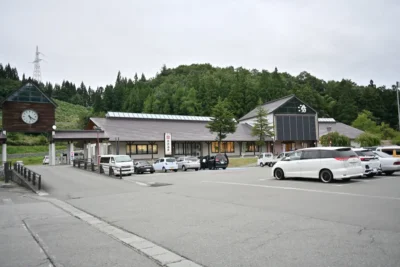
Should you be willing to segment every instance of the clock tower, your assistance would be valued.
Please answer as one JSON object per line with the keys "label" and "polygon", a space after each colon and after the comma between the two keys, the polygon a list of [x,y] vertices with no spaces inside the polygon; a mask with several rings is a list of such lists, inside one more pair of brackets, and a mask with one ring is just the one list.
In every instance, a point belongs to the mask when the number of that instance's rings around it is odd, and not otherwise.
{"label": "clock tower", "polygon": [[32,83],[27,83],[9,95],[5,99],[1,104],[3,113],[3,131],[8,132],[40,133],[48,133],[52,131],[52,126],[55,125],[55,110],[57,106],[55,102],[51,98],[47,96],[36,86]]}

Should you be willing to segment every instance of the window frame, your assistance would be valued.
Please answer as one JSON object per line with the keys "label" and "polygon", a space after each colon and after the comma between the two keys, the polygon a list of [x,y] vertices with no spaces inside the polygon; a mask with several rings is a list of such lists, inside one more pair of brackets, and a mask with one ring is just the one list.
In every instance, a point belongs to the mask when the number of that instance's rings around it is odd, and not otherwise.
{"label": "window frame", "polygon": [[[211,144],[211,153],[235,153],[235,142],[233,141],[225,141],[221,142],[222,150],[225,150],[220,152],[218,148],[217,150],[216,147],[218,147],[218,141],[213,141]],[[230,147],[229,145],[230,151],[226,151],[228,147],[228,144],[228,143],[232,145]]]}
{"label": "window frame", "polygon": [[[126,154],[130,156],[133,155],[145,155],[154,154],[152,155],[158,154],[158,144],[126,144]],[[146,150],[145,153],[139,153],[138,152],[138,146],[146,146]],[[144,150],[140,150],[142,151],[144,152]],[[153,154],[152,152],[153,149]],[[132,149],[133,148],[135,149]]]}

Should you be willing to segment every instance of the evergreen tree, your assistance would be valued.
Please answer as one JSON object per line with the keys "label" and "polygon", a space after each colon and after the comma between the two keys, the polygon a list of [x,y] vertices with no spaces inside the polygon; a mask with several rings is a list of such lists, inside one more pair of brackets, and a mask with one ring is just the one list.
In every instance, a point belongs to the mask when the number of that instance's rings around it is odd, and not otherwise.
{"label": "evergreen tree", "polygon": [[256,141],[256,145],[262,147],[265,143],[265,138],[268,137],[273,137],[274,135],[273,127],[270,124],[267,117],[268,113],[268,111],[263,108],[261,99],[259,99],[256,116],[254,125],[253,125],[251,134],[259,139]]}
{"label": "evergreen tree", "polygon": [[221,144],[222,140],[226,138],[228,133],[235,133],[237,125],[232,112],[228,108],[228,104],[225,100],[223,101],[219,97],[217,104],[213,107],[212,112],[212,116],[213,116],[212,120],[208,123],[206,127],[210,130],[211,133],[217,133],[218,148],[218,152],[221,152]]}

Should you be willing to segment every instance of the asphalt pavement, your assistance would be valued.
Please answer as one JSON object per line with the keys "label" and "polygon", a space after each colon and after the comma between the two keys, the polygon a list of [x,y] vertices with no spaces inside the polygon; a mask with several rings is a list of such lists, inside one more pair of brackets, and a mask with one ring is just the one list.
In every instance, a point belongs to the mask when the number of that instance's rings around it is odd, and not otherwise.
{"label": "asphalt pavement", "polygon": [[[323,184],[315,180],[302,180],[298,179],[278,181],[271,178],[271,168],[238,168],[214,171],[193,171],[173,173],[162,173],[126,176],[122,180],[75,169],[69,166],[38,166],[33,169],[42,175],[43,183],[50,196],[42,198],[43,203],[49,197],[60,199],[121,229],[137,235],[177,254],[204,266],[373,266],[400,266],[400,176],[369,178],[329,184]],[[57,242],[46,238],[61,230],[82,236],[71,217],[60,230],[56,227],[64,220],[55,215],[52,219],[45,222],[49,228],[38,226],[35,221],[31,222],[32,228],[50,248],[57,246]],[[102,250],[92,252],[84,261],[95,266],[106,260],[102,258]],[[108,255],[117,255],[112,266],[124,266],[124,261],[119,262],[121,249],[114,249]],[[83,247],[102,242],[90,237],[86,243],[82,242]],[[68,255],[63,255],[63,250],[54,251],[57,259],[68,259]],[[91,231],[89,225],[85,231]]]}

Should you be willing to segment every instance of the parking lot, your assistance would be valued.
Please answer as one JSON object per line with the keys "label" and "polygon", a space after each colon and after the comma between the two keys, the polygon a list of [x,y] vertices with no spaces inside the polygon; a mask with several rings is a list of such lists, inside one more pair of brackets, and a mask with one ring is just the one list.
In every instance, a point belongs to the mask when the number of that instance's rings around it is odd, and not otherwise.
{"label": "parking lot", "polygon": [[63,200],[120,228],[136,234],[204,266],[400,266],[400,175],[384,176],[324,184],[316,180],[302,180],[296,179],[277,181],[271,175],[271,168],[230,168],[223,170],[192,171],[173,173],[161,173],[126,176],[121,180],[66,166],[52,167],[37,166],[35,170],[43,175],[45,187],[50,196]]}

